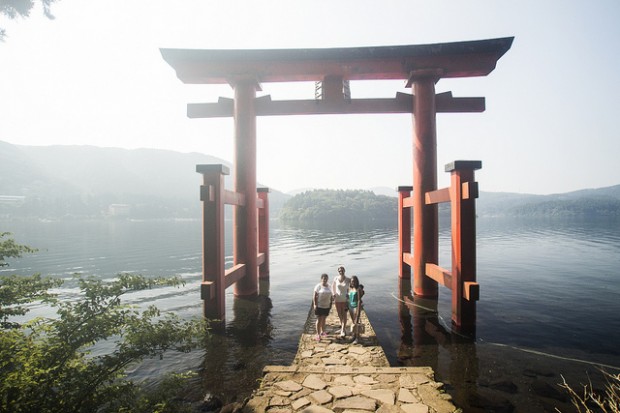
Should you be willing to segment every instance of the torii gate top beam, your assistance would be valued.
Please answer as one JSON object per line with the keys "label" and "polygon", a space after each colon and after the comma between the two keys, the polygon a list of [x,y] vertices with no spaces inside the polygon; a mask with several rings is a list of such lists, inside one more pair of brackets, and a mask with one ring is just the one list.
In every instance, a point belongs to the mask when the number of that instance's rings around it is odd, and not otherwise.
{"label": "torii gate top beam", "polygon": [[234,83],[235,79],[251,77],[260,82],[321,81],[328,77],[333,76],[348,80],[409,79],[412,72],[427,69],[439,70],[439,77],[445,78],[458,77],[486,76],[494,69],[499,58],[510,49],[514,37],[473,41],[420,45],[316,49],[256,49],[240,50],[192,49],[160,49],[164,60],[174,68],[179,79],[185,83],[194,84],[217,84]]}

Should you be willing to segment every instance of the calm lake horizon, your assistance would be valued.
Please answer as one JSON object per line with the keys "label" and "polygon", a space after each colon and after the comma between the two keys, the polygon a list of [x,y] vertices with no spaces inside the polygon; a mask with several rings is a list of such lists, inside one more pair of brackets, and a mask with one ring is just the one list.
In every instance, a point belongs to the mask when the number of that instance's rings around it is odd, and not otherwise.
{"label": "calm lake horizon", "polygon": [[[403,304],[411,292],[398,282],[398,237],[397,228],[335,229],[306,229],[287,227],[272,221],[270,231],[270,281],[261,285],[264,294],[254,299],[236,299],[229,288],[226,295],[226,330],[213,336],[207,348],[189,354],[171,354],[163,360],[147,360],[129,373],[135,380],[153,379],[168,371],[196,370],[200,373],[194,384],[197,400],[209,392],[229,401],[249,396],[266,364],[291,364],[310,307],[311,293],[323,271],[335,278],[338,265],[345,265],[348,276],[357,275],[366,288],[365,309],[392,366],[431,366],[458,406],[466,412],[492,411],[519,411],[542,412],[559,398],[543,391],[561,382],[563,376],[573,383],[584,383],[602,367],[609,371],[620,371],[620,220],[481,218],[477,220],[477,279],[481,288],[475,339],[468,339],[451,331],[449,290],[441,286],[439,299],[429,303],[414,299],[414,307]],[[180,275],[188,282],[184,288],[159,288],[126,297],[127,303],[139,305],[152,304],[186,318],[203,315],[198,285],[201,277],[201,222],[197,220],[166,220],[148,221],[114,220],[49,221],[0,219],[0,231],[11,231],[17,242],[40,249],[37,253],[9,260],[9,267],[0,269],[0,274],[40,274],[67,279],[59,294],[69,299],[78,292],[71,276],[76,272],[109,279],[122,272],[162,276]],[[450,268],[450,229],[440,221],[440,266]],[[227,263],[232,264],[230,230],[226,239]],[[33,305],[32,314],[45,314],[46,308]]]}

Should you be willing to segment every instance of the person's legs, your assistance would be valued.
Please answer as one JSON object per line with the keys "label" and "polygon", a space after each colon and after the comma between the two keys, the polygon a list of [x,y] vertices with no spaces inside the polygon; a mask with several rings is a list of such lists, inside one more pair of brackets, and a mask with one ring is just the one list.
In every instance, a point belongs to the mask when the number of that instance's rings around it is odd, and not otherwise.
{"label": "person's legs", "polygon": [[357,331],[355,327],[356,321],[356,308],[350,308],[349,311],[352,321],[352,331],[353,339],[355,340],[357,335]]}
{"label": "person's legs", "polygon": [[340,322],[340,334],[344,336],[347,320],[347,315],[346,302],[338,302],[336,303],[336,307],[338,314],[338,315]]}
{"label": "person's legs", "polygon": [[326,320],[327,316],[321,316],[321,333],[322,335],[326,334],[325,328],[326,324]]}
{"label": "person's legs", "polygon": [[321,326],[320,322],[321,316],[319,315],[317,315],[316,318],[315,326],[316,330],[317,338],[319,338],[321,333]]}
{"label": "person's legs", "polygon": [[316,340],[320,340],[321,336],[325,331],[326,320],[328,311],[325,311],[325,309],[318,308],[315,312],[316,316],[316,324],[315,324],[317,335]]}
{"label": "person's legs", "polygon": [[349,311],[350,316],[352,321],[352,325],[354,325],[356,321],[356,313],[357,309],[355,308],[350,308]]}

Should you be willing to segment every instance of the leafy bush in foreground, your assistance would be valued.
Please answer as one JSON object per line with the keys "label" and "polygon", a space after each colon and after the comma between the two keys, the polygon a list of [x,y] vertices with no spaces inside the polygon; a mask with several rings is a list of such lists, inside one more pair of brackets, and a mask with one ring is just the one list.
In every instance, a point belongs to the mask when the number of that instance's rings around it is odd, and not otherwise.
{"label": "leafy bush in foreground", "polygon": [[[121,297],[130,292],[161,286],[183,284],[179,278],[149,278],[139,275],[121,274],[111,283],[91,277],[81,277],[77,279],[81,293],[79,300],[60,300],[47,290],[60,285],[63,281],[36,275],[26,277],[16,276],[0,276],[0,411],[23,412],[84,412],[121,411],[128,412],[151,411],[178,411],[179,406],[165,400],[145,398],[146,392],[124,377],[127,367],[145,358],[160,357],[169,350],[186,352],[199,346],[208,332],[208,325],[203,319],[184,321],[172,314],[163,315],[153,305],[141,311],[121,303]],[[21,322],[9,320],[15,316],[24,316],[28,311],[27,303],[42,300],[56,310],[57,316],[53,318],[38,317]],[[5,257],[19,257],[24,248],[8,249],[3,246],[16,244],[6,239],[0,243],[0,265],[5,265]],[[89,351],[94,344],[105,341],[115,348],[107,354],[93,355]],[[165,382],[168,388],[181,386],[177,379],[177,383]],[[0,238],[6,237],[8,233],[2,233]]]}

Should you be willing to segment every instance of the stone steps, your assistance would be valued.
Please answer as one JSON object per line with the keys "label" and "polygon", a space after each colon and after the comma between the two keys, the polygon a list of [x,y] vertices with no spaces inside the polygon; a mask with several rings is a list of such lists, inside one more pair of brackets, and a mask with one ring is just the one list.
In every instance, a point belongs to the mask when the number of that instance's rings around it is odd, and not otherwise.
{"label": "stone steps", "polygon": [[339,323],[334,307],[327,320],[328,335],[317,341],[314,325],[315,317],[311,310],[300,339],[298,351],[291,366],[265,366],[260,386],[242,408],[242,412],[292,413],[296,412],[313,413],[343,412],[348,413],[378,412],[431,413],[451,413],[457,410],[450,400],[450,396],[441,391],[442,384],[434,381],[432,368],[428,367],[391,367],[364,312],[360,318],[366,329],[356,344],[351,343],[351,337],[339,338]]}

